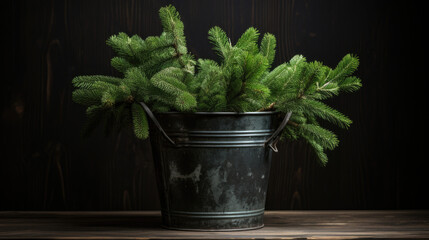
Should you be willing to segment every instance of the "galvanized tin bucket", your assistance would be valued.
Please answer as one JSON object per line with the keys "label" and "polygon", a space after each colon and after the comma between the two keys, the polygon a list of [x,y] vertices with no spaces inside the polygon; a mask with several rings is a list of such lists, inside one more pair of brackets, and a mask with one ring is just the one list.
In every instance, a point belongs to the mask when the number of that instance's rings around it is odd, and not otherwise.
{"label": "galvanized tin bucket", "polygon": [[179,113],[172,112],[153,115],[147,106],[142,103],[143,107],[153,121],[150,124],[150,136],[160,198],[162,210],[162,219],[164,227],[172,229],[208,231],[226,231],[255,229],[263,227],[263,218],[268,180],[269,176],[272,150],[277,151],[275,145],[278,136],[290,117],[290,112],[282,121],[276,112],[249,112],[245,113],[217,112]]}

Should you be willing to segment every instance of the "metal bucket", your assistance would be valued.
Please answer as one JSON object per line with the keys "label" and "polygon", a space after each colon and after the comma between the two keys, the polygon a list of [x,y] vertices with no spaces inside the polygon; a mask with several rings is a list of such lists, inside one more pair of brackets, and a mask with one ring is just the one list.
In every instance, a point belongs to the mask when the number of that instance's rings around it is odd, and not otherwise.
{"label": "metal bucket", "polygon": [[182,230],[217,231],[250,230],[263,227],[263,218],[270,167],[272,150],[276,151],[275,144],[277,137],[290,117],[290,112],[280,125],[281,120],[276,112],[259,112],[237,113],[228,112],[162,113],[154,116],[144,103],[144,108],[153,121],[150,125],[150,136],[160,198],[161,202],[163,227]]}

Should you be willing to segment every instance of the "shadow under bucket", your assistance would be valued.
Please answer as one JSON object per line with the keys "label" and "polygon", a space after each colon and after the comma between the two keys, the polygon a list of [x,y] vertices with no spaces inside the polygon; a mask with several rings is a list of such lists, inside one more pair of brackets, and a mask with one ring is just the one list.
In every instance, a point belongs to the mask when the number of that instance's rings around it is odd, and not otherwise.
{"label": "shadow under bucket", "polygon": [[290,113],[285,116],[282,123],[277,112],[250,112],[246,113],[216,112],[178,113],[172,112],[153,115],[145,104],[141,104],[153,121],[150,125],[150,136],[160,198],[163,226],[167,228],[179,230],[208,231],[227,231],[256,229],[263,227],[263,216],[272,154],[277,137],[288,121]]}

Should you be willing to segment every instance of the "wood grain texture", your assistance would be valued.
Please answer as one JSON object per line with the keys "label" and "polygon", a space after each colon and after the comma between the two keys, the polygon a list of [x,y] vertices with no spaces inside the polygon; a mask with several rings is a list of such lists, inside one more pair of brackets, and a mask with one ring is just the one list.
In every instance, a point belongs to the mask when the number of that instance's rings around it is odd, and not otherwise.
{"label": "wood grain texture", "polygon": [[309,147],[302,142],[286,142],[279,145],[280,152],[274,155],[267,198],[267,209],[411,209],[428,208],[429,198],[424,193],[429,183],[426,173],[429,161],[425,159],[425,142],[418,139],[426,134],[427,82],[421,75],[426,74],[425,57],[427,46],[423,41],[425,25],[423,9],[416,0],[407,2],[360,0],[347,1],[244,0],[190,0],[170,1],[60,0],[42,1],[17,0],[5,2],[1,9],[4,38],[10,40],[10,44],[4,47],[4,73],[11,75],[3,78],[1,112],[0,210],[126,210],[159,209],[159,205],[149,141],[137,141],[129,130],[105,139],[101,128],[90,139],[82,139],[79,133],[85,119],[84,108],[71,101],[71,79],[77,75],[100,74],[119,75],[109,66],[113,51],[105,45],[105,39],[121,31],[145,37],[162,33],[157,11],[160,7],[171,3],[176,6],[184,22],[189,49],[196,57],[217,58],[207,38],[208,29],[215,25],[223,27],[234,43],[249,26],[257,27],[261,33],[269,32],[274,34],[278,41],[275,65],[288,61],[294,54],[303,54],[310,60],[319,60],[332,67],[348,52],[359,55],[361,64],[357,74],[362,79],[364,87],[357,93],[340,96],[327,103],[349,116],[354,122],[349,130],[331,128],[339,135],[340,147],[328,153],[330,161],[327,167],[320,167]]}
{"label": "wood grain texture", "polygon": [[119,212],[0,212],[0,239],[132,239],[374,239],[425,239],[429,238],[429,211],[267,211],[264,217],[265,227],[257,230],[228,232],[203,232],[168,230],[160,227],[161,217],[159,212],[149,211],[149,212],[123,211]]}

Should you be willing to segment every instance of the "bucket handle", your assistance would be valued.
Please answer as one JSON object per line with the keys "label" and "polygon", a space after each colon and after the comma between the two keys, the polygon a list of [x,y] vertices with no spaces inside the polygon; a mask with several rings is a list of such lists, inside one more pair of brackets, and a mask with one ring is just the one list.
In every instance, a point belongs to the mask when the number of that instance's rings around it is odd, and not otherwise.
{"label": "bucket handle", "polygon": [[[285,117],[280,125],[274,133],[264,142],[264,146],[269,146],[274,152],[278,152],[277,146],[276,146],[279,139],[279,135],[286,125],[289,120],[292,113],[290,110],[285,116]],[[152,120],[157,127],[164,136],[171,144],[176,145],[176,144],[167,134],[163,129],[162,127],[150,109],[145,103],[141,102],[139,102],[139,103],[147,114]]]}
{"label": "bucket handle", "polygon": [[141,102],[138,103],[143,107],[143,108],[148,115],[164,136],[171,144],[176,145],[176,144],[166,133],[163,129],[150,109],[145,103]]}
{"label": "bucket handle", "polygon": [[280,138],[279,135],[282,131],[286,125],[290,118],[292,113],[290,110],[285,116],[282,122],[272,136],[271,136],[265,141],[264,146],[267,146],[268,143],[268,145],[274,152],[278,152],[277,145],[278,142]]}

